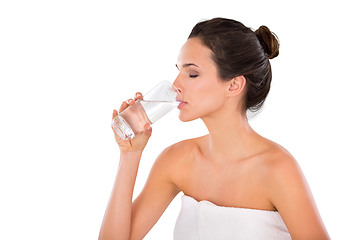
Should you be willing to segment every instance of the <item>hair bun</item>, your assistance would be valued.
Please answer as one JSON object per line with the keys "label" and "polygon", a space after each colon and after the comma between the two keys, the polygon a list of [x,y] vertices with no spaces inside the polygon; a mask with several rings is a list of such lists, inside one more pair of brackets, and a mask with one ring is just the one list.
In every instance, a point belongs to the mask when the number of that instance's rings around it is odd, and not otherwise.
{"label": "hair bun", "polygon": [[263,47],[265,52],[268,56],[269,60],[270,59],[277,57],[279,54],[279,42],[278,37],[274,33],[269,30],[269,28],[263,25],[262,24],[255,32],[255,33],[260,42]]}

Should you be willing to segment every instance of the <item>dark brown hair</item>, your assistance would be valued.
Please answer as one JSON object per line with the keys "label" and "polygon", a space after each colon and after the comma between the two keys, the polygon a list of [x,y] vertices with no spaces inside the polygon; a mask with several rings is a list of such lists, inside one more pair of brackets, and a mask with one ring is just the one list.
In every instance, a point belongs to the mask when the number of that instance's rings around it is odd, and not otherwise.
{"label": "dark brown hair", "polygon": [[212,58],[217,67],[219,76],[222,80],[227,81],[233,78],[241,75],[246,77],[245,109],[254,112],[260,109],[264,102],[269,91],[272,78],[271,66],[269,60],[279,55],[279,44],[277,36],[273,33],[265,26],[261,26],[255,32],[238,21],[222,18],[216,18],[209,20],[200,22],[194,26],[188,38],[196,37],[200,38],[205,46],[209,47],[213,54]]}

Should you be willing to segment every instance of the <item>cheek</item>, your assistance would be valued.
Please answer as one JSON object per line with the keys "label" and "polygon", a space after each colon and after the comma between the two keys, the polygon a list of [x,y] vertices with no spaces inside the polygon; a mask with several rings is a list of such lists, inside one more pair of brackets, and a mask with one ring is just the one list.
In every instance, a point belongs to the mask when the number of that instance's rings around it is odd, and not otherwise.
{"label": "cheek", "polygon": [[210,104],[215,103],[222,100],[223,97],[222,88],[223,87],[218,84],[217,83],[217,79],[209,79],[209,81],[204,81],[193,89],[194,93],[197,95],[197,98],[201,98],[205,105],[206,104]]}
{"label": "cheek", "polygon": [[206,78],[202,79],[199,79],[199,81],[195,82],[197,84],[194,84],[190,87],[191,95],[197,98],[201,97],[202,98],[208,98],[212,96],[216,96],[214,94],[219,93],[219,86],[213,82],[215,82],[215,80],[213,79],[204,77]]}
{"label": "cheek", "polygon": [[193,109],[195,114],[196,113],[202,115],[215,111],[221,107],[224,101],[224,97],[220,86],[216,84],[211,84],[207,83],[202,83],[191,89],[192,111]]}
{"label": "cheek", "polygon": [[201,97],[200,102],[198,106],[201,108],[203,113],[207,113],[212,112],[218,109],[222,106],[223,102],[223,98],[221,94],[219,94],[219,91],[209,91]]}

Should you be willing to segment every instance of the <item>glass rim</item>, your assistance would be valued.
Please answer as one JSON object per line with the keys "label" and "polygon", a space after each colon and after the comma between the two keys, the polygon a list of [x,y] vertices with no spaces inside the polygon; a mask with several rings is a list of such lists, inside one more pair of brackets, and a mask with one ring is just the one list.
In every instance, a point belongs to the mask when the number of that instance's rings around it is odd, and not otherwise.
{"label": "glass rim", "polygon": [[[166,90],[166,94],[173,100],[177,102],[181,102],[182,101],[182,97],[180,92],[176,86],[174,84],[167,80],[163,80],[160,82],[148,91],[143,95],[143,100],[147,100],[147,96],[151,94],[156,89],[162,87],[160,86],[165,86],[164,90]],[[149,100],[151,100],[150,98]]]}

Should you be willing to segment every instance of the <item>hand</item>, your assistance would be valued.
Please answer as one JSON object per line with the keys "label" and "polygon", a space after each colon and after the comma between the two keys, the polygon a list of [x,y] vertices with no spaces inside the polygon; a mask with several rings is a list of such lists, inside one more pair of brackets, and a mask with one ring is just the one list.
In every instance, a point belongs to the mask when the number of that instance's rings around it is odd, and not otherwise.
{"label": "hand", "polygon": [[[151,135],[152,131],[152,129],[149,123],[144,124],[144,129],[145,130],[140,133],[136,134],[134,138],[130,140],[124,140],[116,134],[114,130],[115,139],[119,147],[121,152],[142,152],[146,145]],[[130,99],[128,100],[123,102],[119,110],[119,114],[123,111],[128,107],[134,105],[136,100],[141,99],[142,99],[142,94],[138,92],[139,93],[136,93],[135,99]],[[112,119],[113,119],[118,115],[118,111],[114,110],[113,109]]]}

